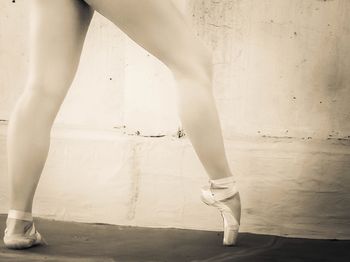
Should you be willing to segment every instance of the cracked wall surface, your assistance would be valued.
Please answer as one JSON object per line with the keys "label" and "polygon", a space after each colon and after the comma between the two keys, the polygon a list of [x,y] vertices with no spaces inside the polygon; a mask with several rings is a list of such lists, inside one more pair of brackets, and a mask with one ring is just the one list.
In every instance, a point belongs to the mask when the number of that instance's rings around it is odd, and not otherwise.
{"label": "cracked wall surface", "polygon": [[[191,24],[193,32],[214,50],[214,93],[220,115],[229,163],[237,177],[242,199],[242,231],[292,236],[324,238],[349,238],[350,182],[350,85],[350,27],[350,2],[345,0],[323,1],[296,0],[292,1],[264,0],[173,0]],[[206,176],[179,120],[175,103],[176,85],[169,70],[159,61],[132,41],[109,21],[95,13],[88,33],[78,71],[54,124],[50,152],[36,196],[35,213],[44,217],[66,220],[157,227],[170,227],[221,230],[221,220],[216,210],[204,206],[199,200],[200,186],[207,182]],[[28,1],[0,1],[0,212],[6,212],[8,203],[8,183],[5,142],[10,114],[23,88],[28,70]]]}

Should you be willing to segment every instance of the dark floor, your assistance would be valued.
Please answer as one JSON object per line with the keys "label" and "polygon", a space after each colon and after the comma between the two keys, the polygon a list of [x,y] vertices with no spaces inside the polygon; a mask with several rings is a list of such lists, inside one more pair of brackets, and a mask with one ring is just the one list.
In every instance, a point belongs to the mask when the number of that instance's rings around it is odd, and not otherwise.
{"label": "dark floor", "polygon": [[[26,250],[16,251],[6,249],[1,240],[0,249],[0,261],[24,261],[28,262],[37,261],[82,261],[86,262],[95,261],[206,261],[243,261],[256,262],[315,261],[319,262],[328,261],[350,261],[350,241],[312,240],[306,239],[286,238],[274,236],[243,233],[239,235],[238,246],[232,247],[222,247],[222,233],[189,230],[169,229],[157,229],[104,225],[52,221],[41,219],[36,219],[36,226],[50,245],[34,247]],[[2,233],[5,226],[5,216],[0,214],[0,229]]]}

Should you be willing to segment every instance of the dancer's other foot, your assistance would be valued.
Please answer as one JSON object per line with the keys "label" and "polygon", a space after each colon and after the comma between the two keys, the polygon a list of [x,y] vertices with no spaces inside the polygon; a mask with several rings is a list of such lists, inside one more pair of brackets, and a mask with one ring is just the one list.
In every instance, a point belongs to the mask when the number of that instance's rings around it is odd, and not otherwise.
{"label": "dancer's other foot", "polygon": [[45,245],[47,244],[41,235],[35,228],[33,220],[31,213],[21,211],[13,210],[9,210],[8,217],[6,223],[6,227],[4,237],[4,242],[6,247],[12,249],[22,249],[29,248],[36,245]]}

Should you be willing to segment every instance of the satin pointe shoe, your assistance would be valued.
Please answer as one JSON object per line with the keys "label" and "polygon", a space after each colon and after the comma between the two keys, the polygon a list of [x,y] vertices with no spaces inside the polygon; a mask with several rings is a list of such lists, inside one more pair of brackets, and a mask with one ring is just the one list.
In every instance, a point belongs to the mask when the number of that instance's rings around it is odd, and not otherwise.
{"label": "satin pointe shoe", "polygon": [[206,204],[218,208],[221,213],[223,220],[224,234],[223,241],[223,245],[229,246],[236,245],[240,223],[237,220],[231,208],[230,207],[230,203],[232,206],[232,201],[229,200],[236,196],[240,194],[239,193],[236,187],[236,184],[233,176],[223,178],[214,180],[209,180],[209,185],[203,186],[201,189],[201,200]]}
{"label": "satin pointe shoe", "polygon": [[3,238],[5,246],[10,249],[24,249],[29,248],[36,245],[47,245],[47,243],[41,235],[35,228],[32,215],[32,213],[15,210],[10,210],[8,214],[8,218],[20,220],[27,221],[31,222],[30,226],[26,227],[24,234],[9,234],[7,227],[5,230],[4,238]]}

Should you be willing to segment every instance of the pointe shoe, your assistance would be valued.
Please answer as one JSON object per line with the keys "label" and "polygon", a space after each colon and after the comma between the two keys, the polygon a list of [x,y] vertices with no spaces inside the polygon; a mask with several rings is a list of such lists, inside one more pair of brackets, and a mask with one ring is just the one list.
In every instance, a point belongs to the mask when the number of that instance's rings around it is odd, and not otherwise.
{"label": "pointe shoe", "polygon": [[19,211],[15,210],[10,210],[8,214],[8,218],[26,221],[32,222],[31,226],[25,230],[24,234],[9,234],[7,228],[5,230],[5,234],[3,240],[6,247],[10,249],[24,249],[29,248],[36,245],[47,245],[47,243],[41,235],[35,228],[32,215],[28,212]]}
{"label": "pointe shoe", "polygon": [[223,220],[224,234],[223,241],[223,245],[231,246],[236,245],[238,234],[240,224],[235,217],[232,211],[228,205],[230,201],[227,201],[235,196],[239,193],[236,187],[234,177],[229,177],[213,180],[209,180],[210,184],[201,188],[201,200],[206,204],[217,208],[220,210]]}

